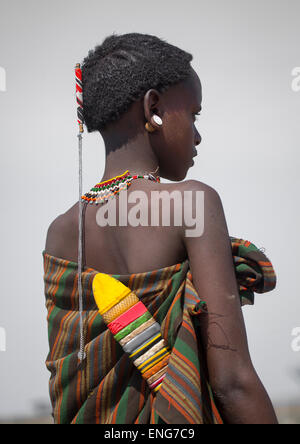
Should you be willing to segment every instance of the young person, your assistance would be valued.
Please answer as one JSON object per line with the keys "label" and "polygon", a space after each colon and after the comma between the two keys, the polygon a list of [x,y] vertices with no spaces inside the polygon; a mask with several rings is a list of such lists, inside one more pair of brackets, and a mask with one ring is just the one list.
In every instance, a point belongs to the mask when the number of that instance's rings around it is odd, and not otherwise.
{"label": "young person", "polygon": [[[275,286],[276,277],[269,259],[250,242],[229,236],[220,195],[214,188],[198,180],[184,180],[199,151],[201,137],[194,122],[202,107],[202,87],[199,77],[191,65],[192,55],[152,35],[133,33],[109,36],[85,58],[82,69],[83,105],[84,122],[88,132],[99,131],[104,141],[106,153],[105,169],[99,187],[111,185],[111,179],[126,182],[128,174],[146,176],[132,180],[128,191],[128,216],[136,203],[129,198],[137,191],[144,197],[140,203],[140,213],[147,214],[148,224],[137,226],[133,224],[99,226],[99,206],[87,204],[101,198],[97,187],[84,195],[84,268],[83,275],[85,360],[78,365],[79,334],[77,257],[78,253],[78,203],[54,220],[49,228],[44,252],[45,290],[48,312],[50,350],[46,365],[51,372],[50,393],[56,423],[277,423],[271,402],[251,362],[241,307],[242,303],[253,303],[253,292],[271,291]],[[151,316],[147,322],[160,324],[164,348],[169,351],[165,362],[158,357],[148,379],[124,348],[124,343],[114,337],[99,312],[93,296],[93,283],[99,273],[106,274],[125,285],[145,305]],[[181,212],[182,224],[164,225],[161,218],[167,204],[159,204],[159,225],[151,224],[151,199],[154,192],[165,192],[165,196],[175,196],[183,202],[187,192],[192,193],[189,208],[200,208],[197,198],[204,195],[202,211],[195,216],[203,221],[203,231],[196,236],[187,236],[188,225],[182,209],[175,208],[175,202],[170,198],[170,220]],[[125,188],[115,195],[117,221],[121,211],[118,205]],[[103,297],[111,298],[108,290],[103,287]],[[150,349],[145,357],[145,363],[153,356]],[[161,183],[162,178],[168,179],[172,183]]]}

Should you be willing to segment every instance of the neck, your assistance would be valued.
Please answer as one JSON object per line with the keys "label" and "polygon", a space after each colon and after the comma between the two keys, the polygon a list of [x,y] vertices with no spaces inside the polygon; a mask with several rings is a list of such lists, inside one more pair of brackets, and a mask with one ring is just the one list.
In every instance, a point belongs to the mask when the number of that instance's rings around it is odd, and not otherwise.
{"label": "neck", "polygon": [[151,148],[147,134],[139,134],[132,140],[128,142],[119,148],[114,150],[111,147],[111,142],[104,138],[106,153],[106,160],[104,173],[101,182],[121,174],[128,170],[131,175],[144,175],[150,173],[157,177],[159,176],[158,161]]}
{"label": "neck", "polygon": [[128,112],[124,114],[116,121],[111,123],[105,130],[101,131],[101,135],[104,141],[106,154],[105,170],[101,182],[121,174],[128,170],[131,175],[143,175],[151,173],[157,178],[159,175],[159,170],[157,170],[158,160],[150,143],[149,134],[145,129],[144,122],[144,118],[143,101],[138,101],[131,106]]}

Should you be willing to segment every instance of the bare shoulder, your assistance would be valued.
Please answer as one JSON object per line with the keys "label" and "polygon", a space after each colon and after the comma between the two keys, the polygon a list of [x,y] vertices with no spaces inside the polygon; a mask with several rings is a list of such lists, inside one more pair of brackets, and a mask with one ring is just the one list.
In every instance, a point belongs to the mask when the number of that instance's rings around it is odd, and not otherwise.
{"label": "bare shoulder", "polygon": [[57,257],[64,257],[64,253],[63,249],[70,241],[76,234],[76,229],[74,221],[74,206],[66,212],[56,217],[51,223],[48,228],[46,237],[45,250],[47,254]]}
{"label": "bare shoulder", "polygon": [[203,222],[204,228],[216,226],[218,222],[224,226],[224,218],[225,218],[223,206],[220,194],[215,188],[203,182],[196,180],[188,180],[180,183],[180,186],[176,189],[180,189],[183,195],[182,198],[187,201],[183,207],[183,211],[187,211],[194,214],[189,214],[183,218],[182,235],[185,233],[188,227],[186,222],[189,220],[199,225],[201,219]]}
{"label": "bare shoulder", "polygon": [[[213,207],[214,206],[218,207],[222,206],[221,197],[217,190],[211,186],[203,182],[197,180],[191,179],[193,180],[180,181],[182,182],[156,183],[144,184],[145,188],[143,189],[149,192],[153,192],[154,191],[163,196],[163,193],[167,193],[166,199],[175,199],[179,192],[180,197],[179,201],[182,203],[186,196],[193,205],[194,206],[196,200],[199,198],[205,199],[205,204],[207,208]],[[191,197],[188,197],[189,192]]]}
{"label": "bare shoulder", "polygon": [[209,199],[214,199],[219,200],[221,199],[219,194],[217,190],[211,186],[203,182],[193,179],[181,182],[181,186],[182,190],[187,191],[189,190],[194,191],[200,191],[205,193]]}
{"label": "bare shoulder", "polygon": [[176,183],[164,184],[164,189],[169,190],[170,192],[174,191],[178,191],[182,193],[184,198],[184,193],[188,192],[192,192],[192,199],[193,203],[198,196],[202,194],[205,200],[206,204],[210,206],[215,205],[219,206],[222,205],[220,193],[216,189],[209,185],[203,182],[193,179],[188,180]]}

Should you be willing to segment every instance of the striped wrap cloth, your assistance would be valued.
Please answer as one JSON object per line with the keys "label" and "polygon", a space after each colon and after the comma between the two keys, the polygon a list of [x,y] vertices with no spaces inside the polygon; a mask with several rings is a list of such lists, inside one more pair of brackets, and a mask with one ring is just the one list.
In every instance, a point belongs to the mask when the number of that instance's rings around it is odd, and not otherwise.
{"label": "striped wrap cloth", "polygon": [[[111,309],[107,312],[108,318],[100,316],[93,292],[93,280],[99,272],[91,268],[85,268],[82,274],[84,301],[84,330],[86,359],[81,365],[78,360],[79,338],[78,263],[51,256],[43,250],[45,292],[48,324],[49,350],[46,365],[51,374],[49,388],[55,424],[223,424],[222,418],[215,404],[203,356],[197,321],[202,312],[205,301],[201,301],[194,287],[188,260],[174,265],[148,272],[126,275],[107,275],[119,281],[131,290],[133,299],[128,299],[126,304],[142,303],[147,309],[147,328],[159,324],[161,328],[160,334],[170,353],[162,382],[157,392],[151,389],[148,383],[123,347],[130,343],[126,338],[114,337],[106,324],[117,314]],[[254,303],[254,292],[261,293],[273,290],[276,285],[276,277],[272,264],[262,251],[246,240],[230,237],[241,305]]]}

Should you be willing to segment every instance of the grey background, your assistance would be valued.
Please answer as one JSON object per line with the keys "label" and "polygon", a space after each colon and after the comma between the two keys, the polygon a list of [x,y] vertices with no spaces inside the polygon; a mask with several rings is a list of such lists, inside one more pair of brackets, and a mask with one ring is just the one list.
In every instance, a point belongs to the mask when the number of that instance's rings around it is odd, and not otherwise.
{"label": "grey background", "polygon": [[[300,403],[300,353],[291,349],[292,329],[300,325],[299,311],[300,301],[298,277],[299,255],[299,129],[300,93],[292,91],[292,69],[300,65],[299,47],[300,39],[300,1],[257,0],[161,1],[142,2],[57,0],[4,1],[0,0],[0,66],[5,67],[7,78],[7,92],[0,92],[1,158],[1,279],[0,326],[7,330],[7,352],[0,352],[0,417],[37,414],[43,408],[48,409],[48,373],[44,364],[48,351],[42,256],[47,229],[51,221],[75,203],[78,194],[77,133],[73,66],[82,60],[89,50],[111,33],[139,32],[154,34],[194,54],[193,66],[203,83],[203,112],[197,124],[203,139],[195,165],[189,172],[187,179],[198,179],[216,188],[222,198],[230,234],[249,240],[259,247],[264,247],[277,272],[278,284],[274,292],[256,296],[256,306],[243,308],[251,354],[256,369],[274,403]],[[100,135],[84,133],[84,190],[89,189],[101,177],[104,166],[104,147]]]}

